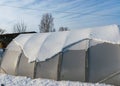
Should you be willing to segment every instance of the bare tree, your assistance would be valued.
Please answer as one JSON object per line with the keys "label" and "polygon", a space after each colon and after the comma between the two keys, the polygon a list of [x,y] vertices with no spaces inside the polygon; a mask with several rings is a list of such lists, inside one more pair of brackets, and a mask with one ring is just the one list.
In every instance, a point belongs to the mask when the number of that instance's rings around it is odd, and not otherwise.
{"label": "bare tree", "polygon": [[42,18],[41,23],[40,21],[39,29],[41,33],[48,32],[54,32],[55,31],[54,26],[53,20],[54,20],[51,14],[47,13],[43,15]]}
{"label": "bare tree", "polygon": [[69,31],[68,27],[61,27],[60,26],[59,31]]}
{"label": "bare tree", "polygon": [[13,30],[15,33],[26,32],[27,26],[23,23],[25,22],[20,22],[22,23],[18,23],[14,25]]}
{"label": "bare tree", "polygon": [[0,34],[3,34],[5,31],[5,29],[1,29],[0,27]]}

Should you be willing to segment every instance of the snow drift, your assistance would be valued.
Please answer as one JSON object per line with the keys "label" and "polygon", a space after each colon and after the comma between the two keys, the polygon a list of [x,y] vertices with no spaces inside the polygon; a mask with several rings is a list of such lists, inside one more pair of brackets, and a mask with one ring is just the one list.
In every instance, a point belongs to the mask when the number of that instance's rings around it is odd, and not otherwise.
{"label": "snow drift", "polygon": [[56,81],[48,79],[39,79],[41,78],[37,79],[33,79],[25,77],[17,76],[13,76],[4,74],[0,74],[0,84],[4,85],[5,86],[111,86],[113,85],[109,85],[97,83],[93,84],[95,83],[86,83],[78,82],[64,81]]}

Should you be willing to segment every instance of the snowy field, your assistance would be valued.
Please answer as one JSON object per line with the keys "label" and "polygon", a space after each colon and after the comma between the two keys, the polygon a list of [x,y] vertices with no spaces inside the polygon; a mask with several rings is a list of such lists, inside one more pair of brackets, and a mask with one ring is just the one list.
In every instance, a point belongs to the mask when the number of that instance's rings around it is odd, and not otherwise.
{"label": "snowy field", "polygon": [[0,74],[0,86],[111,86],[113,85],[108,85],[96,83],[95,84],[89,83],[74,82],[68,81],[57,81],[46,79],[33,79],[25,77],[17,76],[18,77],[4,74]]}

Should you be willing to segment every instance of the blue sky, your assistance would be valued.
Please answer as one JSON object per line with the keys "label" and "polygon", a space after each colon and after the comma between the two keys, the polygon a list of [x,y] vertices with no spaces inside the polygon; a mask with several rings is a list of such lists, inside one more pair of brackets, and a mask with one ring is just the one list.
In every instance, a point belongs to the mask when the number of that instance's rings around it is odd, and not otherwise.
{"label": "blue sky", "polygon": [[120,0],[0,0],[0,28],[6,29],[7,32],[12,32],[13,25],[18,22],[22,21],[26,22],[25,23],[28,27],[27,31],[39,31],[38,25],[39,25],[41,18],[42,15],[46,13],[50,13],[53,15],[54,19],[54,27],[57,29],[62,26],[67,27],[71,29],[78,29],[92,27],[108,25],[113,24],[119,24],[120,26]]}

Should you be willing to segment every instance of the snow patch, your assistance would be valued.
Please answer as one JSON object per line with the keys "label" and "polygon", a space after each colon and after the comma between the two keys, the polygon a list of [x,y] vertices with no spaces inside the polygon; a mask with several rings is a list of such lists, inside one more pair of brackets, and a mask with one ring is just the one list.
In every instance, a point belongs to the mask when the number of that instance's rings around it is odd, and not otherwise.
{"label": "snow patch", "polygon": [[40,79],[42,78],[37,79],[33,79],[25,77],[19,76],[15,76],[3,74],[0,74],[0,84],[3,84],[5,86],[112,86],[114,85],[109,85],[97,83],[84,83],[80,82],[66,81],[56,81],[48,79]]}

